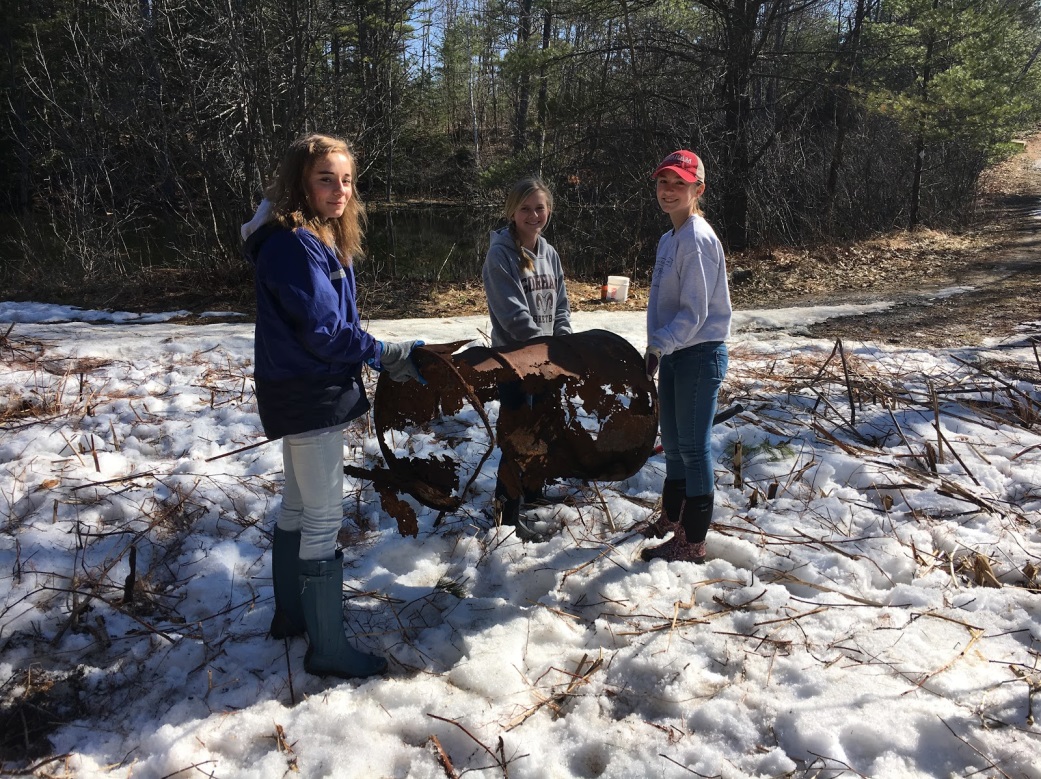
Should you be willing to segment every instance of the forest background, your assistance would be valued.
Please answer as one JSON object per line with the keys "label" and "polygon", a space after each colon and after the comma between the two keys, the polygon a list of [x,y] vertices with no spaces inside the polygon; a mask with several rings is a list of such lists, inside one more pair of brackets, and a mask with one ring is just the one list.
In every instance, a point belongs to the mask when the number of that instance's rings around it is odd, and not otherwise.
{"label": "forest background", "polygon": [[209,301],[249,309],[252,278],[241,257],[238,225],[249,217],[283,149],[302,131],[330,132],[350,139],[360,160],[360,193],[371,215],[367,258],[358,264],[363,289],[409,280],[437,285],[476,279],[506,188],[524,174],[542,175],[556,192],[556,215],[548,233],[575,279],[598,284],[607,274],[630,274],[636,287],[649,274],[662,221],[648,176],[661,156],[679,147],[702,154],[708,169],[707,213],[732,256],[759,248],[851,242],[896,229],[960,230],[973,221],[982,172],[1015,150],[1014,137],[1041,122],[1041,2],[1037,0],[408,0],[3,0],[0,75],[7,118],[0,132],[0,286],[7,297],[150,308],[170,289],[205,291]]}

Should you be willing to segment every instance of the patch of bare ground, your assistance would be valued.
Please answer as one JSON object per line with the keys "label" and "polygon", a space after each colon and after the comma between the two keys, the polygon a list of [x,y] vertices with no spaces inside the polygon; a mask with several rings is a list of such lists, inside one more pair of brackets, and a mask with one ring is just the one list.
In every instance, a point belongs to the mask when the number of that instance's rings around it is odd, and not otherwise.
{"label": "patch of bare ground", "polygon": [[[954,235],[923,229],[912,233],[904,232],[848,245],[829,245],[795,249],[784,248],[760,249],[729,255],[728,264],[732,274],[731,294],[735,308],[743,309],[841,303],[907,292],[920,292],[924,287],[943,285],[986,255],[986,239],[977,235]],[[459,284],[433,284],[428,282],[388,281],[361,290],[361,309],[371,318],[445,317],[487,313],[486,302],[479,278]],[[600,284],[573,279],[567,281],[571,307],[574,311],[619,310],[641,310],[646,309],[649,278],[632,278],[626,302],[602,302]]]}

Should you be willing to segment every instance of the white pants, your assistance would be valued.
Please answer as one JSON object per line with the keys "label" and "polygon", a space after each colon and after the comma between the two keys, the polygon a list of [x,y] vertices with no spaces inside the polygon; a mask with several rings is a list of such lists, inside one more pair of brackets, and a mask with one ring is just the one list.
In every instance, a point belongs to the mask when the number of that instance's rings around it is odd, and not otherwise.
{"label": "white pants", "polygon": [[301,532],[300,560],[329,560],[335,557],[337,535],[342,525],[343,513],[343,429],[328,430],[287,436],[282,438],[285,481],[277,526],[285,532]]}

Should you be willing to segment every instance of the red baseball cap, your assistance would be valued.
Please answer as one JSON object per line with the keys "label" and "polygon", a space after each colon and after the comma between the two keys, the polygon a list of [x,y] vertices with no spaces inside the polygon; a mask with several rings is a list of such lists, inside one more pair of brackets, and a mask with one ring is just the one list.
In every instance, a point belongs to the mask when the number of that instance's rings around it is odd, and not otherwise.
{"label": "red baseball cap", "polygon": [[652,175],[652,179],[656,178],[666,170],[674,172],[686,183],[705,182],[705,171],[703,162],[699,156],[689,150],[679,150],[670,154],[661,162]]}

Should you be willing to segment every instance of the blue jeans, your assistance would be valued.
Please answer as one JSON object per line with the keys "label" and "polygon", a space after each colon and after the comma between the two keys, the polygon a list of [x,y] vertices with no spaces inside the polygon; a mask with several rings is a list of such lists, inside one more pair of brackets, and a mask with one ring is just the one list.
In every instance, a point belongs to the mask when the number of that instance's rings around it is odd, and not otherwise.
{"label": "blue jeans", "polygon": [[717,405],[717,396],[728,367],[728,353],[725,343],[718,341],[698,344],[664,356],[661,360],[658,385],[660,432],[666,460],[666,480],[685,480],[686,495],[690,497],[706,495],[714,491],[713,461],[711,454],[711,428]]}

